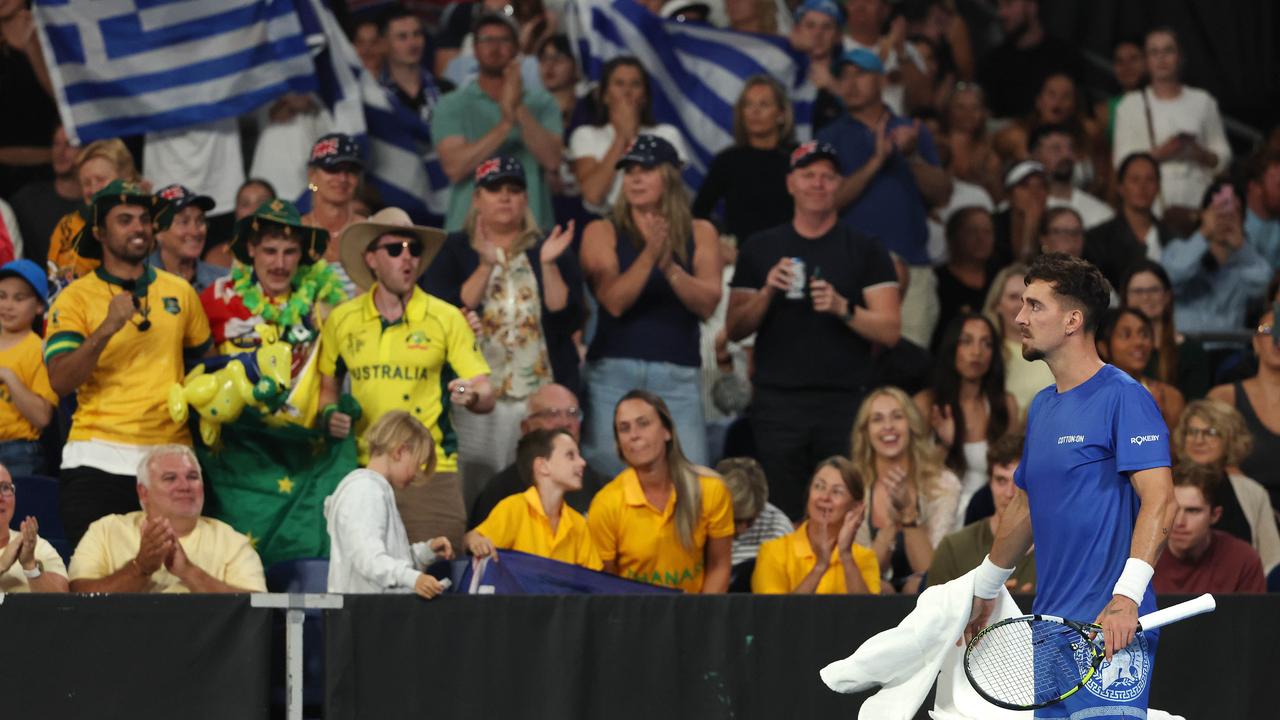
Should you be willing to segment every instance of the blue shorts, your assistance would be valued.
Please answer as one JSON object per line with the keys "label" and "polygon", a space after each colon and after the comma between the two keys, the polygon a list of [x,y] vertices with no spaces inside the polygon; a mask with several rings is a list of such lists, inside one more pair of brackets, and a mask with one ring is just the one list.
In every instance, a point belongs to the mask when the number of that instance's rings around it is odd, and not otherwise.
{"label": "blue shorts", "polygon": [[1148,711],[1150,683],[1159,636],[1159,631],[1139,633],[1128,647],[1116,654],[1109,664],[1104,658],[1100,667],[1083,687],[1061,702],[1035,711],[1035,717],[1063,720],[1145,720]]}

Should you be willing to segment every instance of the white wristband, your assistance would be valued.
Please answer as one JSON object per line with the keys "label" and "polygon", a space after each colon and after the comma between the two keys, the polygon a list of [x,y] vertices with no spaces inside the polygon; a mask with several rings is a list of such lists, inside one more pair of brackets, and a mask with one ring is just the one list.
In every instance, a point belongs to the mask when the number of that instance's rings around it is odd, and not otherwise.
{"label": "white wristband", "polygon": [[974,578],[974,596],[981,599],[991,599],[996,597],[1005,583],[1014,572],[1014,568],[1002,568],[996,565],[988,555],[977,569]]}
{"label": "white wristband", "polygon": [[1145,595],[1146,590],[1154,574],[1153,567],[1141,559],[1131,557],[1126,562],[1124,569],[1113,590],[1113,595],[1121,595],[1132,599],[1135,603],[1140,605]]}

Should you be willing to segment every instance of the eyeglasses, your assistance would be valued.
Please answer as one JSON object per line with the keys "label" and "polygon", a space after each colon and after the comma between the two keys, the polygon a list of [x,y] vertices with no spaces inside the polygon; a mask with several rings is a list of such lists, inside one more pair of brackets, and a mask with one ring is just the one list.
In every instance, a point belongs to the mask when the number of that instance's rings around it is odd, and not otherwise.
{"label": "eyeglasses", "polygon": [[423,251],[423,246],[421,242],[416,240],[410,241],[407,240],[396,243],[376,245],[375,250],[385,250],[389,257],[395,258],[400,256],[403,251],[407,249],[410,255],[416,258],[421,256]]}
{"label": "eyeglasses", "polygon": [[1257,327],[1255,334],[1261,336],[1269,335],[1273,333],[1274,326],[1272,325],[1262,324]]}
{"label": "eyeglasses", "polygon": [[1211,427],[1205,428],[1187,428],[1186,435],[1188,439],[1196,440],[1201,438],[1208,439],[1218,439],[1222,434],[1215,428]]}
{"label": "eyeglasses", "polygon": [[583,417],[583,411],[577,407],[570,407],[568,408],[551,408],[539,411],[529,415],[529,419],[538,418],[544,418],[554,420],[558,420],[562,418],[573,420],[581,421]]}
{"label": "eyeglasses", "polygon": [[11,496],[15,494],[15,485],[10,482],[0,483],[0,496],[7,495]]}

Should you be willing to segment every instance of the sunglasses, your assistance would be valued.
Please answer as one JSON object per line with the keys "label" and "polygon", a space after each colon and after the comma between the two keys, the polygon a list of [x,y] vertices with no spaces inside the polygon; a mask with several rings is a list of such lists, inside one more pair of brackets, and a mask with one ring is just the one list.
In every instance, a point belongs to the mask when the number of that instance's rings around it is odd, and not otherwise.
{"label": "sunglasses", "polygon": [[374,250],[383,250],[387,253],[389,257],[395,258],[399,257],[404,250],[407,250],[412,257],[416,258],[421,256],[423,251],[423,244],[417,240],[407,240],[399,242],[377,245]]}

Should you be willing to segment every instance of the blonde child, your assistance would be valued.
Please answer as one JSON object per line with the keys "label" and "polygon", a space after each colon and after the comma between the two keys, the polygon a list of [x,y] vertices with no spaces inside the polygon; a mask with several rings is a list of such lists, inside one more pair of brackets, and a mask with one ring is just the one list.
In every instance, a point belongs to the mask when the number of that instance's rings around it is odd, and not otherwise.
{"label": "blonde child", "polygon": [[394,489],[404,489],[420,477],[429,478],[435,467],[435,449],[429,430],[408,412],[391,410],[380,418],[364,434],[371,454],[367,467],[349,472],[325,503],[325,515],[331,543],[328,591],[332,593],[415,593],[429,600],[444,591],[448,585],[422,571],[437,558],[452,559],[453,551],[448,538],[440,537],[411,545],[395,502]]}

